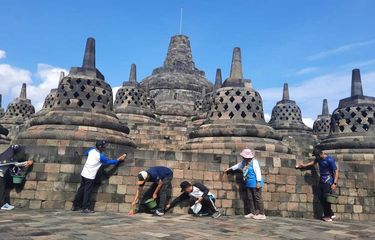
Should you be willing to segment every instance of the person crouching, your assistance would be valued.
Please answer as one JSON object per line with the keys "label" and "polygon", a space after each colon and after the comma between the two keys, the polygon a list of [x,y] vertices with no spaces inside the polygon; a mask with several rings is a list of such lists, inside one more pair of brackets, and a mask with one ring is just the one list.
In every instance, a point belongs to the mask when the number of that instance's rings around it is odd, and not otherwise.
{"label": "person crouching", "polygon": [[[193,204],[191,208],[194,214],[198,216],[202,216],[207,215],[214,217],[212,218],[217,218],[221,215],[218,209],[215,204],[215,199],[214,195],[210,192],[208,188],[201,183],[198,182],[193,184],[187,181],[183,181],[180,185],[182,194],[174,200],[173,200],[171,204],[167,205],[166,211],[174,207],[181,202],[185,201],[190,199]],[[195,210],[199,203],[201,205],[201,209]]]}

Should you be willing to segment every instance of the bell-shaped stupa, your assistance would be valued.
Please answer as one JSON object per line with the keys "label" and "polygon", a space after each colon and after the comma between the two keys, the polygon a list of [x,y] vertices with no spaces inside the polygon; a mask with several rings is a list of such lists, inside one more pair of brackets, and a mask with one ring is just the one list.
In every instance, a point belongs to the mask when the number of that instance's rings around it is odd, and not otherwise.
{"label": "bell-shaped stupa", "polygon": [[252,86],[250,80],[243,79],[240,48],[235,48],[233,52],[230,77],[224,81],[223,86],[219,87],[220,78],[217,79],[217,90],[213,94],[213,101],[210,107],[207,120],[197,129],[190,133],[190,139],[183,149],[188,150],[204,152],[231,153],[239,151],[245,148],[251,148],[255,150],[288,153],[289,151],[288,147],[281,142],[282,136],[266,123],[264,119],[263,106],[263,102],[260,95]]}
{"label": "bell-shaped stupa", "polygon": [[322,141],[318,148],[334,153],[337,159],[347,161],[369,161],[373,163],[375,159],[375,97],[365,96],[363,93],[360,70],[355,68],[352,72],[351,96],[340,100],[338,108],[334,110],[332,115],[330,132],[329,136]]}
{"label": "bell-shaped stupa", "polygon": [[330,131],[331,118],[331,114],[329,112],[328,108],[328,104],[327,99],[324,99],[323,101],[322,114],[318,116],[313,125],[313,133],[318,136],[319,139],[322,139],[328,136]]}
{"label": "bell-shaped stupa", "polygon": [[96,68],[95,61],[95,40],[88,37],[82,67],[75,67],[71,68],[69,74],[61,79],[59,83],[55,98],[49,105],[49,111],[30,120],[30,127],[18,136],[17,143],[27,146],[34,146],[26,149],[28,149],[30,156],[39,161],[51,162],[80,163],[81,159],[81,155],[86,148],[92,146],[98,140],[105,140],[109,143],[107,148],[112,153],[119,153],[123,152],[127,149],[135,147],[134,142],[128,137],[129,129],[121,123],[113,111],[112,90],[110,86],[105,80],[101,72]]}

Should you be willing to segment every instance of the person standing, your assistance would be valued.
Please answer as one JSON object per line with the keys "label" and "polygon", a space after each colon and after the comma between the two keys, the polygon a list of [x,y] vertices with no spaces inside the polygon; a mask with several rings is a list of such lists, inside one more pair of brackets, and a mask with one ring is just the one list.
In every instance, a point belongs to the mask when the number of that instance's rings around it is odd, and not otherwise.
{"label": "person standing", "polygon": [[248,205],[250,208],[250,213],[244,216],[246,218],[251,218],[259,220],[263,220],[266,219],[263,202],[262,195],[262,189],[264,185],[264,182],[262,178],[260,166],[258,161],[255,157],[254,153],[249,149],[245,149],[239,154],[243,157],[243,161],[229,168],[224,171],[226,173],[231,170],[235,171],[236,170],[242,170],[244,180],[246,187],[248,198]]}
{"label": "person standing", "polygon": [[82,206],[82,213],[94,213],[94,211],[89,208],[89,203],[91,195],[93,189],[96,176],[99,169],[102,165],[116,165],[125,160],[126,154],[124,154],[116,160],[112,160],[107,158],[104,153],[106,143],[104,140],[97,141],[95,147],[89,148],[83,155],[88,157],[81,173],[81,181],[75,197],[73,202],[72,211],[78,211]]}
{"label": "person standing", "polygon": [[315,160],[305,164],[302,163],[296,166],[297,169],[300,169],[316,165],[317,163],[319,166],[320,175],[319,188],[320,190],[318,195],[323,208],[323,214],[324,212],[323,220],[329,222],[330,222],[336,217],[333,212],[331,208],[331,203],[327,202],[327,195],[336,189],[339,175],[339,171],[336,165],[335,159],[331,156],[319,149],[315,149],[314,152]]}
{"label": "person standing", "polygon": [[173,172],[170,168],[162,166],[156,166],[148,169],[149,170],[139,172],[137,176],[137,182],[138,188],[130,209],[129,214],[132,215],[136,213],[135,208],[139,198],[143,191],[143,188],[146,182],[150,182],[154,183],[151,186],[143,195],[140,202],[138,212],[143,212],[146,210],[144,205],[145,201],[152,197],[154,200],[159,199],[158,208],[155,212],[157,216],[163,216],[167,202],[168,198],[172,197],[171,196],[172,188],[171,182],[173,178]]}
{"label": "person standing", "polygon": [[19,145],[12,145],[1,154],[0,155],[0,202],[1,210],[13,210],[14,206],[10,204],[9,191],[6,187],[10,185],[10,167],[28,167],[34,164],[32,160],[25,161],[19,162],[23,159],[24,147]]}

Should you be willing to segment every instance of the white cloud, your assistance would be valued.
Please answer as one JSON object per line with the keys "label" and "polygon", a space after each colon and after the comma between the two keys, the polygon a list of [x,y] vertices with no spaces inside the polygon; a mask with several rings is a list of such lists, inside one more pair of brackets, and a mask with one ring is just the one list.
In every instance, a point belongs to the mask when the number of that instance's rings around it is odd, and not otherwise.
{"label": "white cloud", "polygon": [[316,67],[308,67],[301,69],[296,72],[295,74],[298,75],[302,75],[312,73],[318,70],[320,68]]}
{"label": "white cloud", "polygon": [[27,90],[28,98],[31,99],[34,106],[36,110],[40,110],[43,105],[45,98],[49,93],[51,89],[59,87],[58,86],[61,71],[65,72],[66,75],[68,72],[67,70],[62,68],[56,67],[46,64],[38,64],[37,71],[38,72],[34,75],[42,81],[39,83],[32,83],[28,85]]}
{"label": "white cloud", "polygon": [[5,51],[0,49],[0,59],[2,59],[6,58],[6,52]]}
{"label": "white cloud", "polygon": [[375,39],[370,40],[348,44],[332,49],[323,51],[313,55],[312,55],[306,58],[309,60],[317,60],[321,59],[334,55],[349,51],[355,48],[366,46],[375,43]]}
{"label": "white cloud", "polygon": [[[28,70],[23,69],[19,68],[6,64],[0,64],[0,82],[2,83],[0,86],[0,93],[6,96],[7,101],[11,101],[19,96],[22,84],[23,83],[27,83],[27,97],[31,99],[32,103],[37,110],[41,109],[45,98],[48,94],[52,88],[57,88],[59,79],[60,72],[63,71],[67,74],[67,70],[58,67],[54,67],[47,64],[38,64],[37,68],[37,72],[33,74]],[[41,81],[36,82],[35,79],[39,79]]]}
{"label": "white cloud", "polygon": [[32,81],[32,74],[30,71],[12,66],[7,64],[0,64],[0,93],[4,95],[7,94],[12,93],[12,89],[16,86],[19,86],[18,93],[19,95],[20,87],[23,83],[31,83]]}
{"label": "white cloud", "polygon": [[112,88],[113,96],[113,101],[115,101],[116,96],[117,92],[121,87],[122,86],[116,86],[118,87],[114,87]]}
{"label": "white cloud", "polygon": [[268,113],[264,113],[264,117],[266,122],[269,122],[271,118],[271,115]]}
{"label": "white cloud", "polygon": [[[312,122],[308,119],[316,119],[317,115],[322,113],[322,102],[324,98],[328,99],[329,108],[331,113],[338,105],[339,100],[350,96],[351,88],[351,74],[350,70],[345,72],[341,72],[323,75],[305,80],[298,85],[289,85],[290,100],[295,100],[297,104],[301,109],[304,121],[308,126]],[[260,93],[264,102],[264,108],[265,112],[271,112],[277,101],[280,101],[282,97],[282,87],[277,88],[268,88],[259,90]],[[361,77],[364,93],[364,95],[370,96],[374,96],[375,90],[375,71],[363,73]]]}
{"label": "white cloud", "polygon": [[308,118],[302,118],[302,119],[305,124],[306,125],[311,128],[313,128],[313,124],[315,120],[316,119]]}

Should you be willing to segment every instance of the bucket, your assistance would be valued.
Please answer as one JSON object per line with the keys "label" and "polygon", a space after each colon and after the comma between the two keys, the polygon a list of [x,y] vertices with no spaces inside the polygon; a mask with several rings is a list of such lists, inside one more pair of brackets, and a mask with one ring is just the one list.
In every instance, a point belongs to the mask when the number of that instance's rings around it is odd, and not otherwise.
{"label": "bucket", "polygon": [[151,209],[155,208],[157,206],[157,202],[152,198],[151,198],[147,200],[146,199],[145,203],[148,208]]}
{"label": "bucket", "polygon": [[12,177],[14,185],[15,184],[22,184],[25,178],[25,176],[19,175],[13,175]]}
{"label": "bucket", "polygon": [[337,194],[329,193],[327,196],[326,200],[328,203],[335,204],[337,203],[338,196]]}

